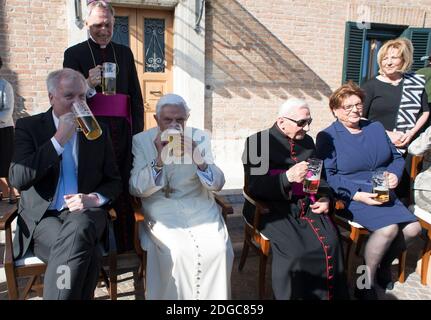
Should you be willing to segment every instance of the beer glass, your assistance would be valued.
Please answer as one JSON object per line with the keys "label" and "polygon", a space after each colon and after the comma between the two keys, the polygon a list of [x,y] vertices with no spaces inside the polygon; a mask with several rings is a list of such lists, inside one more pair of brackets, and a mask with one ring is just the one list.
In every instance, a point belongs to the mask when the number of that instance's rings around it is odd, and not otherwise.
{"label": "beer glass", "polygon": [[388,180],[387,176],[384,171],[375,171],[372,177],[373,189],[373,193],[377,193],[377,197],[374,200],[384,203],[389,201],[389,191]]}
{"label": "beer glass", "polygon": [[116,94],[116,63],[106,62],[102,64],[102,93],[105,95],[112,95]]}
{"label": "beer glass", "polygon": [[163,132],[161,137],[162,141],[166,141],[168,142],[167,147],[170,148],[170,152],[175,157],[182,157],[184,153],[183,151],[184,151],[181,144],[183,132],[182,126],[179,124],[174,125],[176,126],[170,127]]}
{"label": "beer glass", "polygon": [[102,133],[102,130],[96,119],[88,106],[84,100],[79,102],[74,102],[72,106],[72,111],[75,117],[80,129],[88,140],[94,140],[100,137]]}
{"label": "beer glass", "polygon": [[322,168],[323,162],[321,159],[311,158],[307,160],[308,164],[308,170],[305,178],[303,184],[303,192],[313,194],[317,193],[320,183],[320,179]]}

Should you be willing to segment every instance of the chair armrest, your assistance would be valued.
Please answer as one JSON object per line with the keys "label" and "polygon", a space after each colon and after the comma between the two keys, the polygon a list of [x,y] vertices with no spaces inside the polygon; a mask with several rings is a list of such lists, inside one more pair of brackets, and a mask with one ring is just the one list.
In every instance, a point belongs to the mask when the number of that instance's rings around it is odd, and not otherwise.
{"label": "chair armrest", "polygon": [[223,209],[221,210],[227,214],[233,214],[234,212],[232,206],[228,203],[227,203],[223,197],[214,193],[215,200],[218,205]]}
{"label": "chair armrest", "polygon": [[135,211],[134,214],[135,222],[141,222],[145,221],[145,218],[142,212],[138,211]]}
{"label": "chair armrest", "polygon": [[116,209],[111,208],[108,212],[109,216],[111,221],[115,221],[117,218],[117,214],[115,210]]}
{"label": "chair armrest", "polygon": [[258,200],[253,199],[252,197],[248,195],[247,191],[243,188],[243,195],[245,199],[253,205],[255,206],[255,213],[253,219],[253,228],[255,233],[261,233],[257,230],[259,229],[261,215],[264,214],[268,214],[270,211],[269,207],[265,202]]}
{"label": "chair armrest", "polygon": [[134,213],[134,215],[135,223],[142,222],[145,220],[144,214],[143,214],[142,210],[142,206],[140,198],[132,196],[131,197],[131,203]]}
{"label": "chair armrest", "polygon": [[410,177],[409,200],[409,204],[414,204],[414,192],[413,188],[415,179],[421,170],[422,168],[423,156],[417,156],[417,155],[412,157],[411,164]]}
{"label": "chair armrest", "polygon": [[418,174],[420,172],[423,158],[423,156],[413,156],[412,159],[411,167],[410,176],[411,181],[413,182]]}
{"label": "chair armrest", "polygon": [[229,214],[233,214],[234,212],[232,206],[228,203],[226,202],[222,196],[218,195],[215,193],[213,193],[216,203],[220,206],[222,210],[222,214],[223,218],[225,221],[226,222],[228,213]]}
{"label": "chair armrest", "polygon": [[1,213],[2,215],[0,219],[0,230],[5,230],[5,246],[4,261],[4,265],[9,268],[14,265],[13,252],[13,246],[12,229],[11,225],[13,221],[18,215],[18,211],[16,206],[15,206],[8,209]]}
{"label": "chair armrest", "polygon": [[264,202],[260,200],[255,200],[249,196],[245,190],[243,190],[243,195],[245,199],[253,205],[259,210],[261,214],[266,214],[270,212],[269,206]]}
{"label": "chair armrest", "polygon": [[344,201],[337,199],[335,202],[335,203],[334,207],[335,211],[341,211],[345,209],[345,205]]}
{"label": "chair armrest", "polygon": [[10,226],[12,222],[17,216],[18,214],[16,205],[0,213],[1,214],[0,221],[0,230],[5,230],[10,227]]}

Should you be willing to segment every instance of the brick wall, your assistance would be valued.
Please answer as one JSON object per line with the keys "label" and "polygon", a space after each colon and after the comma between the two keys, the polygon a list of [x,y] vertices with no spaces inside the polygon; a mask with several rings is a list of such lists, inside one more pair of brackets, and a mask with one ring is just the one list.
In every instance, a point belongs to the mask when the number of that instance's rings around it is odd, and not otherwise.
{"label": "brick wall", "polygon": [[48,1],[38,0],[0,0],[0,54],[3,60],[3,67],[0,72],[13,86],[15,90],[17,104],[14,116],[19,117],[40,112],[46,110],[49,105],[45,83],[46,76],[49,72],[62,66],[63,52],[67,45],[66,0],[52,0]]}
{"label": "brick wall", "polygon": [[206,104],[205,125],[213,134],[216,159],[224,171],[227,178],[226,188],[240,188],[242,184],[242,166],[240,158],[244,140],[249,134],[271,126],[275,119],[279,105],[289,97],[296,97],[305,99],[311,107],[313,122],[310,134],[314,136],[322,129],[328,126],[334,119],[327,106],[329,94],[341,84],[343,66],[345,21],[363,21],[431,27],[431,0],[394,1],[390,0],[366,1],[367,5],[360,5],[358,1],[332,0],[315,1],[243,0],[208,0],[206,4],[206,84],[205,98]]}
{"label": "brick wall", "polygon": [[359,6],[356,1],[333,0],[329,1],[290,1],[268,0],[263,1],[245,0],[209,0],[206,7],[206,100],[207,104],[206,125],[216,136],[225,135],[241,139],[239,128],[247,127],[255,131],[267,127],[274,121],[277,109],[283,100],[293,96],[306,99],[312,108],[313,117],[316,121],[312,125],[312,136],[334,119],[327,109],[328,95],[341,84],[343,62],[345,22],[366,20],[373,22],[400,24],[431,27],[431,1],[367,1],[367,6]]}

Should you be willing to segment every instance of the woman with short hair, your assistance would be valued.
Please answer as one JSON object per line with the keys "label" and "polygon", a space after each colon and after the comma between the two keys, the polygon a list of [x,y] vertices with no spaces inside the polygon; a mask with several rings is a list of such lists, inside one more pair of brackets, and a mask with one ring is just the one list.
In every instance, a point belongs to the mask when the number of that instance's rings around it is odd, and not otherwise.
{"label": "woman with short hair", "polygon": [[[362,119],[364,92],[357,86],[351,82],[340,87],[331,95],[329,103],[330,108],[337,120],[317,135],[316,145],[318,157],[323,159],[327,182],[335,192],[338,198],[345,202],[347,213],[351,215],[350,219],[368,229],[371,233],[366,245],[364,255],[367,272],[369,288],[356,288],[355,295],[361,299],[377,299],[375,288],[375,278],[381,287],[389,289],[393,288],[390,269],[392,262],[407,245],[410,240],[417,236],[421,229],[417,220],[401,202],[392,190],[396,188],[400,180],[404,166],[404,160],[390,140],[381,123]],[[387,178],[389,190],[389,201],[383,203],[378,201],[377,193],[374,193],[371,180],[373,173],[382,170]]]}

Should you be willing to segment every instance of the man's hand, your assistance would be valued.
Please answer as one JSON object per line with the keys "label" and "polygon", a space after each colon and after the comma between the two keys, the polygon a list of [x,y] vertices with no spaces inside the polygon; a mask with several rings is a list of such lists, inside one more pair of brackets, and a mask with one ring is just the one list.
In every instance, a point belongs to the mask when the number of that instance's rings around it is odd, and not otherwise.
{"label": "man's hand", "polygon": [[312,212],[318,214],[327,214],[329,211],[330,202],[328,198],[324,197],[323,197],[319,199],[319,200],[312,204],[310,206]]}
{"label": "man's hand", "polygon": [[308,169],[308,164],[305,160],[296,164],[286,171],[286,175],[289,182],[293,182],[302,183],[306,176]]}
{"label": "man's hand", "polygon": [[102,74],[102,67],[101,65],[97,65],[97,66],[89,70],[89,77],[87,78],[87,82],[90,87],[93,88],[94,88],[101,84]]}
{"label": "man's hand", "polygon": [[161,136],[162,132],[159,131],[154,141],[154,144],[156,148],[157,152],[157,157],[156,162],[157,160],[157,166],[161,167],[162,165],[163,167],[162,152],[163,148],[168,144],[168,141],[163,141],[161,140]]}
{"label": "man's hand", "polygon": [[382,203],[374,199],[379,195],[377,193],[359,192],[360,191],[356,192],[353,198],[353,200],[360,202],[362,202],[368,205],[381,205]]}
{"label": "man's hand", "polygon": [[77,125],[74,114],[72,113],[67,113],[61,116],[60,115],[57,131],[54,136],[54,137],[61,146],[64,146],[71,137],[76,130]]}
{"label": "man's hand", "polygon": [[78,194],[73,194],[65,195],[64,198],[66,205],[69,209],[70,212],[78,211],[84,209],[98,207],[99,205],[99,199],[97,195],[95,194],[84,194],[80,193]]}

